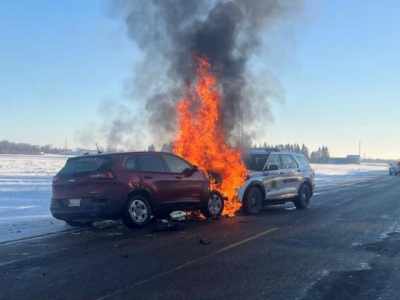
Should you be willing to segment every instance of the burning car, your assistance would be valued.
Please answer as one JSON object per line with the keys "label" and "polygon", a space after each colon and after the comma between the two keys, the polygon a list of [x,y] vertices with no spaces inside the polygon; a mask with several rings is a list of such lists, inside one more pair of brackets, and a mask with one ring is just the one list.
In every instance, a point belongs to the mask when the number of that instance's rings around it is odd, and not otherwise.
{"label": "burning car", "polygon": [[245,153],[245,162],[249,174],[246,182],[237,191],[239,200],[243,205],[243,210],[248,214],[258,214],[264,204],[284,204],[289,201],[293,203],[299,209],[304,209],[308,207],[315,188],[315,172],[311,168],[307,160],[302,154],[289,152],[281,152],[275,149],[256,149]]}
{"label": "burning car", "polygon": [[220,193],[211,189],[211,184],[207,174],[183,159],[171,153],[157,152],[132,152],[128,153],[102,154],[77,157],[68,159],[67,163],[53,179],[52,188],[52,197],[50,209],[53,216],[58,219],[63,220],[68,224],[74,226],[91,223],[96,220],[119,219],[129,228],[141,227],[147,224],[153,216],[164,217],[174,210],[200,210],[205,217],[219,216],[224,208],[224,202]]}

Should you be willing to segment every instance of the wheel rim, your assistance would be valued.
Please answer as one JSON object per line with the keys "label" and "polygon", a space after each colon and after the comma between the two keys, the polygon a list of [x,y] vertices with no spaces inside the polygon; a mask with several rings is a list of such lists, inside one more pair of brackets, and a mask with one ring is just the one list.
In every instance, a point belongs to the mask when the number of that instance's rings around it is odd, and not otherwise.
{"label": "wheel rim", "polygon": [[249,204],[251,210],[257,210],[260,202],[259,196],[255,193],[253,192],[252,194],[251,192]]}
{"label": "wheel rim", "polygon": [[139,199],[136,199],[132,201],[129,208],[130,215],[132,219],[135,223],[141,223],[145,222],[148,216],[148,209],[146,205],[143,201]]}
{"label": "wheel rim", "polygon": [[216,194],[212,194],[209,199],[208,204],[208,208],[209,212],[213,215],[217,215],[221,212],[222,208],[222,200],[220,196]]}
{"label": "wheel rim", "polygon": [[303,205],[307,205],[310,199],[309,192],[308,188],[304,187],[302,190],[301,196],[301,200]]}

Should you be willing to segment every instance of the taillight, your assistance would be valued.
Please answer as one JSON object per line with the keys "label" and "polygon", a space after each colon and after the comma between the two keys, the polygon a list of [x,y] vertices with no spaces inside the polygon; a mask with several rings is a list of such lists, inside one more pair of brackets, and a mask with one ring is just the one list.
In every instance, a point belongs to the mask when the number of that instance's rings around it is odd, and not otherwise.
{"label": "taillight", "polygon": [[52,180],[53,183],[57,182],[59,179],[59,177],[53,177]]}
{"label": "taillight", "polygon": [[90,178],[107,179],[111,179],[115,178],[113,173],[111,172],[106,172],[104,173],[97,173],[89,175]]}

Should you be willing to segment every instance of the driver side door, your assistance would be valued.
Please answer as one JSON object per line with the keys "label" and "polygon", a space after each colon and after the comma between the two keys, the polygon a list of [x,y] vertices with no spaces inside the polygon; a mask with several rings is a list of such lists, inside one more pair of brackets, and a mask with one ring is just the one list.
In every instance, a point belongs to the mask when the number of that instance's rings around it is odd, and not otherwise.
{"label": "driver side door", "polygon": [[174,188],[175,201],[189,203],[202,201],[206,196],[208,188],[208,183],[199,171],[193,169],[191,165],[182,159],[174,155],[170,154],[164,154],[162,156],[164,160],[170,174],[174,176],[174,180],[173,184]]}
{"label": "driver side door", "polygon": [[[271,154],[269,157],[264,170],[264,175],[265,175],[263,184],[265,188],[267,201],[269,199],[277,199],[285,197],[285,187],[283,181],[283,173],[281,160],[279,155],[275,154]],[[271,166],[277,166],[278,169],[272,170]]]}

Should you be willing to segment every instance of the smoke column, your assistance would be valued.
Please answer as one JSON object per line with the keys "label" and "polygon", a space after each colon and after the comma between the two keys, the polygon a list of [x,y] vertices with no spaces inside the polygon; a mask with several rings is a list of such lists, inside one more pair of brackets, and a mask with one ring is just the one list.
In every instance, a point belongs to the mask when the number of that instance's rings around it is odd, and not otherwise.
{"label": "smoke column", "polygon": [[[271,79],[260,83],[255,75],[253,68],[248,65],[251,59],[255,60],[263,47],[269,47],[263,43],[263,33],[303,9],[303,0],[242,0],[220,1],[180,0],[117,0],[112,2],[112,11],[115,16],[124,18],[128,37],[134,41],[143,54],[141,62],[135,66],[131,90],[131,99],[140,107],[139,111],[122,110],[123,114],[108,124],[107,131],[109,146],[126,148],[129,141],[140,127],[140,132],[150,132],[150,138],[157,141],[168,142],[172,140],[176,129],[176,106],[184,98],[185,89],[195,78],[195,64],[193,58],[194,54],[207,57],[218,77],[220,90],[223,100],[221,107],[219,124],[233,144],[238,141],[242,116],[246,126],[255,122],[261,126],[263,122],[271,118],[268,101],[270,97],[279,94],[280,86],[270,87]],[[259,65],[261,69],[266,62],[260,59]],[[196,109],[195,103],[191,109]],[[131,124],[136,121],[136,127]]]}

